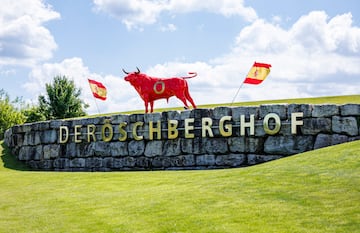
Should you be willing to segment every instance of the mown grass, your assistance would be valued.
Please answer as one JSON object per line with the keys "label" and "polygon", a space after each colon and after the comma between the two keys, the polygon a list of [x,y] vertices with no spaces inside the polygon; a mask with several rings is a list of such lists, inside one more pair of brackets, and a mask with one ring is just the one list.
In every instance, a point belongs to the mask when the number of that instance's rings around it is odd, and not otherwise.
{"label": "mown grass", "polygon": [[[277,104],[281,103],[286,104],[323,104],[327,103],[332,104],[357,103],[360,103],[360,95],[346,95],[342,96],[329,96],[309,98],[284,99],[273,100],[253,101],[242,102],[215,104],[207,104],[199,105],[198,108],[213,108],[221,106],[235,107],[238,106],[258,106],[264,104]],[[174,110],[184,110],[184,107],[176,107],[174,108],[155,108],[153,112],[160,112]],[[119,113],[125,114],[144,113],[144,109],[136,110],[124,112]]]}
{"label": "mown grass", "polygon": [[[0,165],[0,232],[267,232],[360,232],[360,140],[293,156],[252,167],[222,170],[190,171],[124,172],[100,173],[69,173],[24,171],[8,152],[1,147],[0,152],[5,163]],[[16,170],[8,167],[10,163]]]}

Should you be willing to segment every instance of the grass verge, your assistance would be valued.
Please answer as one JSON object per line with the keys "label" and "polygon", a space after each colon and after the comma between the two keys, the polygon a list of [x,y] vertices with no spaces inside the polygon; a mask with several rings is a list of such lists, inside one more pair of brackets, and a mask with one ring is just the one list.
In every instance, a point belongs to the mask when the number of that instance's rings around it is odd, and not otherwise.
{"label": "grass verge", "polygon": [[0,147],[2,162],[0,160],[0,232],[159,232],[309,232],[360,232],[360,140],[293,156],[252,167],[222,170],[190,171],[124,172],[100,173],[80,173],[30,172],[13,160],[6,148]]}
{"label": "grass verge", "polygon": [[[332,104],[358,103],[360,103],[360,95],[346,95],[342,96],[329,96],[309,98],[284,99],[274,100],[253,101],[241,102],[230,103],[214,104],[207,104],[199,105],[198,108],[213,108],[223,106],[231,107],[242,106],[258,106],[264,104],[327,104],[325,103]],[[175,108],[155,108],[153,112],[160,112],[174,110],[184,110],[184,107],[177,107]],[[119,113],[124,114],[145,113],[143,109],[139,110],[124,112]]]}

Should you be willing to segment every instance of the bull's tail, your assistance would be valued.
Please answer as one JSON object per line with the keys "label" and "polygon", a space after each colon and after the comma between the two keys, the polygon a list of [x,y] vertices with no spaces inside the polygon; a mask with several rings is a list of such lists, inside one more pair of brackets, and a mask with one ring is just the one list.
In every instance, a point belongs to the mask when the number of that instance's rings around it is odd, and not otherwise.
{"label": "bull's tail", "polygon": [[189,76],[181,77],[182,79],[186,79],[193,78],[197,76],[197,72],[188,72]]}

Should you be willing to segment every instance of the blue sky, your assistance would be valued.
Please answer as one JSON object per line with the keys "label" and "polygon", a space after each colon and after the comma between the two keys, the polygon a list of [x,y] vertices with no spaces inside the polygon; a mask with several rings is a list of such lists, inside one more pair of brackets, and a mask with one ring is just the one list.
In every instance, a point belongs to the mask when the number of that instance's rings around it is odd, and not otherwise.
{"label": "blue sky", "polygon": [[[336,95],[359,94],[360,77],[360,3],[356,0],[339,1],[331,0],[284,1],[280,0],[243,0],[204,1],[198,0],[95,0],[91,1],[53,0],[3,0],[0,12],[0,88],[4,89],[12,98],[21,97],[30,103],[36,104],[38,95],[45,93],[45,83],[50,83],[55,75],[65,75],[73,79],[76,85],[82,89],[82,97],[91,107],[87,110],[90,114],[98,112],[87,82],[88,77],[104,83],[108,90],[108,99],[104,101],[96,100],[101,112],[117,112],[143,108],[143,103],[129,83],[125,82],[121,69],[132,71],[138,67],[150,76],[169,77],[186,75],[190,71],[197,71],[198,77],[188,80],[191,95],[197,104],[220,103],[230,103],[254,61],[272,64],[271,74],[261,85],[244,85],[235,101],[243,101]],[[155,101],[155,107],[182,106],[181,102],[172,97],[168,103],[164,100]]]}

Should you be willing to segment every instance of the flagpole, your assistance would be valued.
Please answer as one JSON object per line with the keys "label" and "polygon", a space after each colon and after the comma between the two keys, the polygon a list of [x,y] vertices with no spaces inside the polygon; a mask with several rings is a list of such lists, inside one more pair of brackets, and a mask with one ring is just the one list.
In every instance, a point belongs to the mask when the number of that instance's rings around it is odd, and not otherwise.
{"label": "flagpole", "polygon": [[244,83],[244,80],[239,87],[234,97],[233,98],[232,102],[231,102],[230,106],[232,106],[238,94]]}
{"label": "flagpole", "polygon": [[95,102],[96,107],[98,112],[99,115],[100,113],[99,108],[95,97],[93,97]]}

